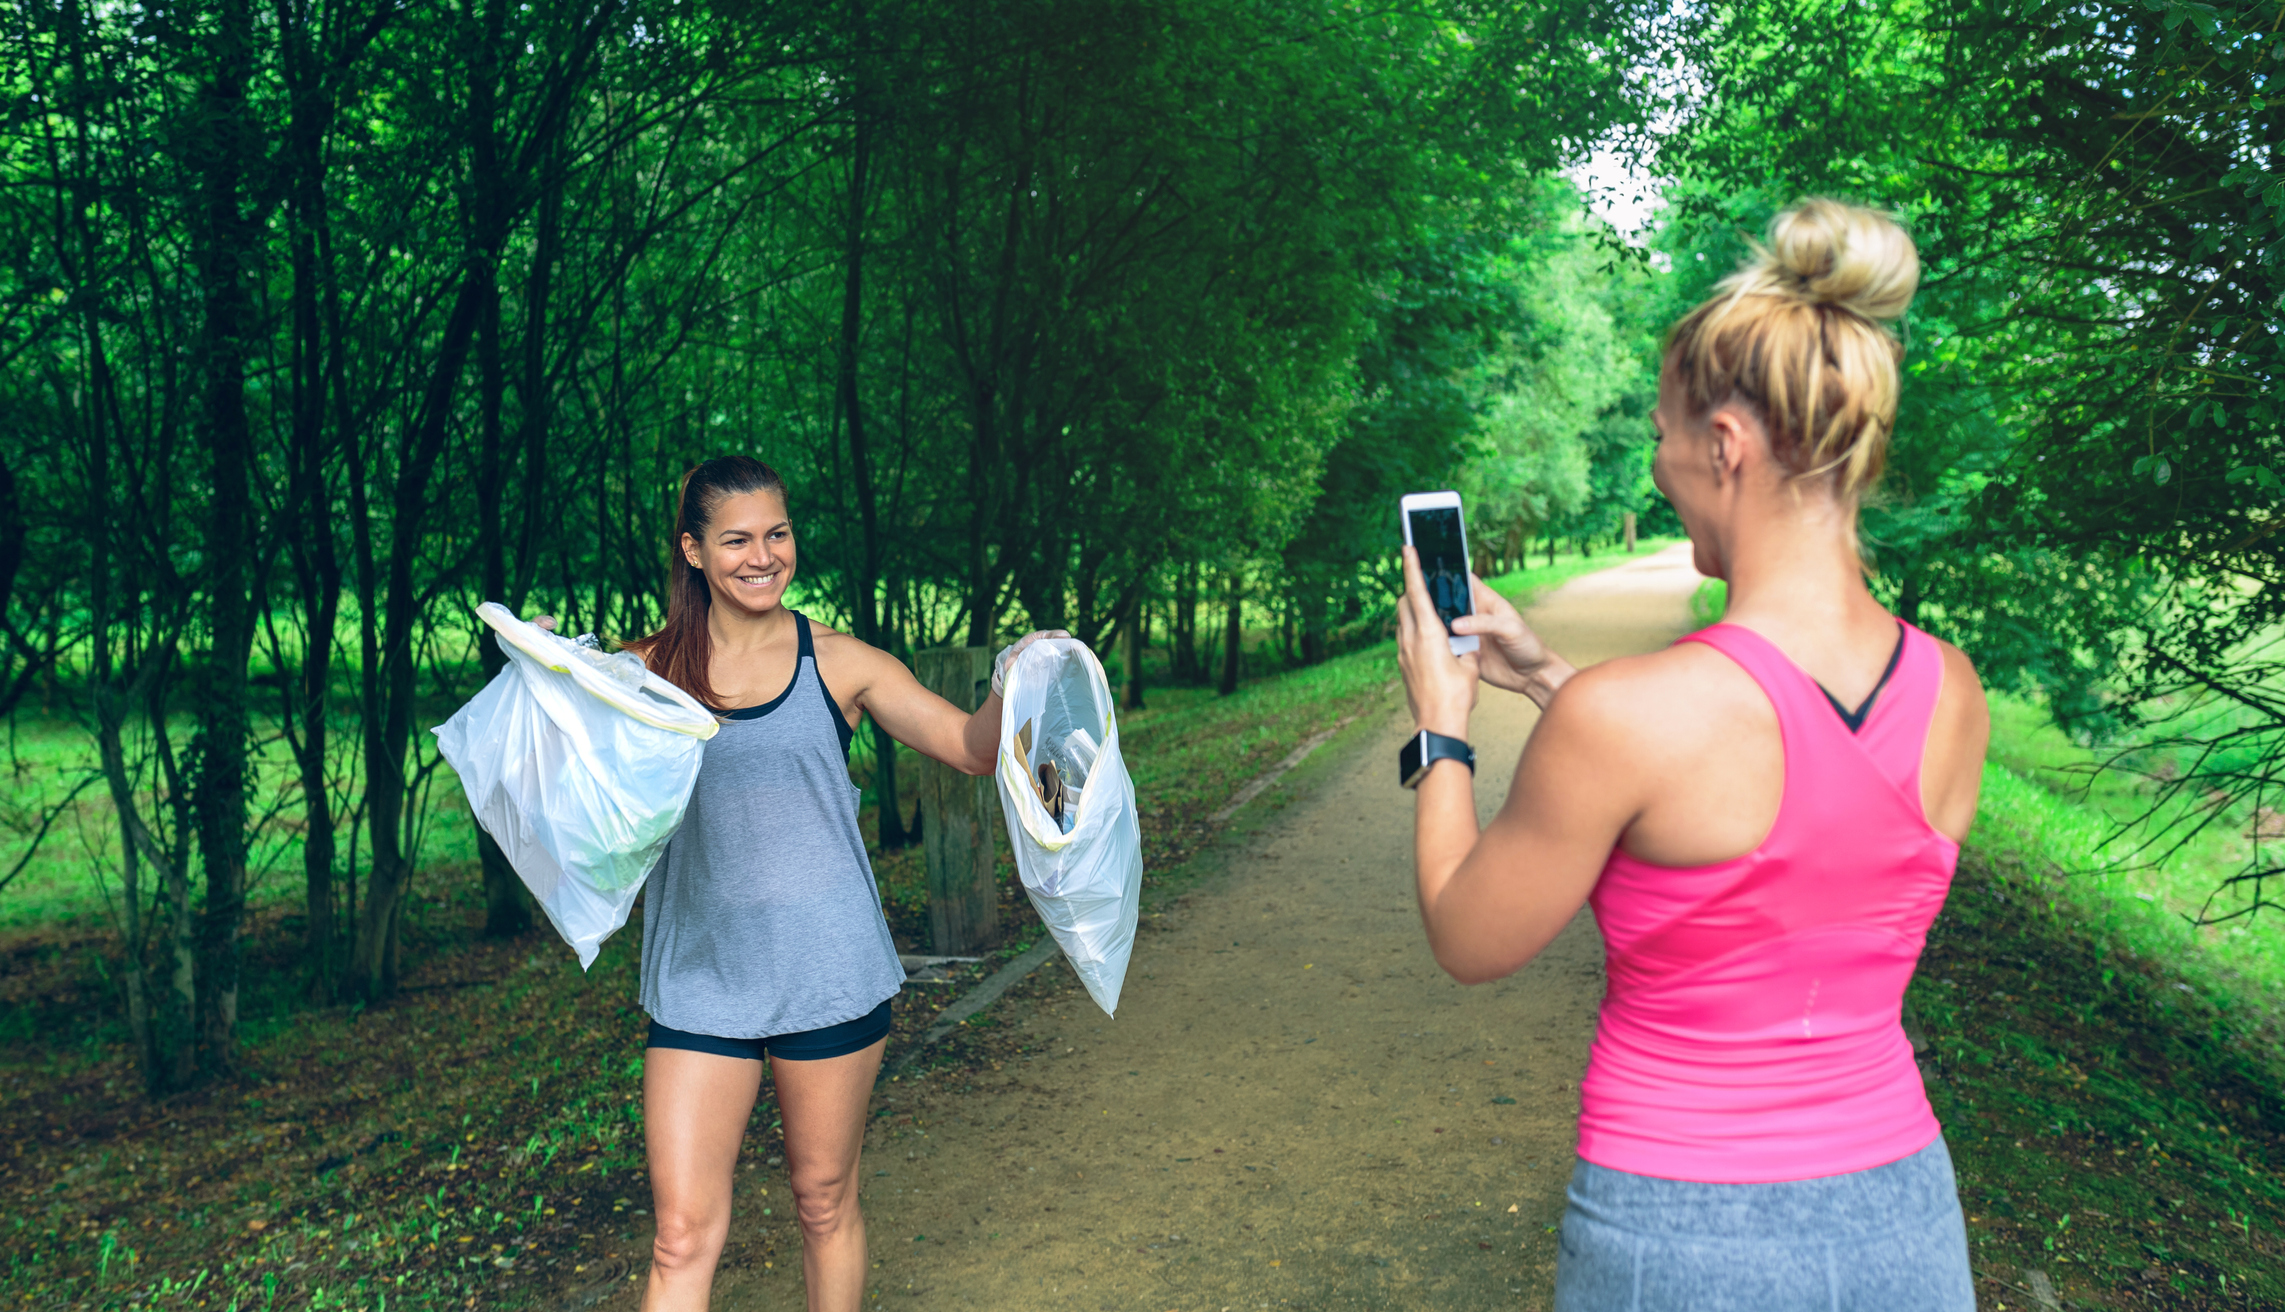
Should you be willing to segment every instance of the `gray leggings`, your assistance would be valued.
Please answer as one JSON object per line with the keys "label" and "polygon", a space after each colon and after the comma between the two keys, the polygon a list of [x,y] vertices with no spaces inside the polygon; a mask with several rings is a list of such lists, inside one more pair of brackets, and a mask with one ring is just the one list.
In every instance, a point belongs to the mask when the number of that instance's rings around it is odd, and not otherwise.
{"label": "gray leggings", "polygon": [[1670,1181],[1578,1162],[1568,1192],[1569,1206],[1562,1221],[1555,1301],[1556,1312],[1857,1312],[1973,1312],[1975,1304],[1964,1223],[1949,1152],[1941,1139],[1895,1163],[1832,1177],[1764,1184],[1719,1184]]}

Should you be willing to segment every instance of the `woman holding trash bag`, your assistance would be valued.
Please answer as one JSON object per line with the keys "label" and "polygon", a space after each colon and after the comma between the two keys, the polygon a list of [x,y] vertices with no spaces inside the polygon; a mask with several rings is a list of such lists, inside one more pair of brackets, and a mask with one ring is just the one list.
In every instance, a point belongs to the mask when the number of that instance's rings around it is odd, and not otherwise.
{"label": "woman holding trash bag", "polygon": [[971,715],[927,691],[895,657],[787,610],[782,601],[798,562],[785,485],[771,467],[745,456],[709,459],[685,475],[677,508],[667,617],[660,631],[630,645],[654,671],[722,714],[682,822],[646,888],[641,999],[649,1018],[643,1109],[657,1225],[645,1310],[705,1309],[730,1220],[733,1171],[767,1059],[776,1088],[811,1309],[845,1312],[860,1307],[866,1269],[865,1229],[858,1205],[858,1166],[869,1096],[883,1058],[892,999],[904,981],[857,824],[858,791],[847,775],[847,753],[859,716],[870,713],[899,741],[966,774],[986,774],[995,763],[1004,671],[1011,656],[1043,634],[1033,633],[999,654],[989,700]]}
{"label": "woman holding trash bag", "polygon": [[1464,740],[1479,681],[1528,695],[1543,707],[1502,811],[1479,832],[1465,747],[1430,738],[1432,765],[1418,783],[1416,857],[1422,917],[1438,963],[1466,983],[1504,977],[1526,964],[1590,901],[1606,943],[1608,987],[1581,1095],[1579,1154],[1562,1228],[1555,1299],[1558,1309],[1973,1309],[1975,1302],[1952,1166],[1899,1020],[1900,1002],[1974,816],[1989,722],[1983,692],[1965,655],[1889,615],[1868,592],[1856,535],[1857,508],[1881,470],[1897,407],[1899,344],[1890,330],[1915,289],[1919,262],[1908,236],[1884,215],[1813,200],[1777,217],[1767,246],[1671,331],[1661,369],[1654,478],[1687,527],[1699,571],[1728,581],[1728,618],[1661,651],[1575,672],[1479,581],[1477,614],[1452,627],[1481,637],[1480,653],[1454,658],[1410,548],[1398,623],[1407,694],[1422,731]]}

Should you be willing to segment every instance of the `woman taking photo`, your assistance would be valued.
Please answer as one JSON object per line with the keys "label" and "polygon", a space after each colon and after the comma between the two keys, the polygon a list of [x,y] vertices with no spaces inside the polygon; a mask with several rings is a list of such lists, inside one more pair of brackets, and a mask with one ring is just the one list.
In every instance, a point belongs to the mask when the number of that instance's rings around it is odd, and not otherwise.
{"label": "woman taking photo", "polygon": [[894,997],[904,980],[864,847],[846,758],[857,721],[869,713],[899,741],[966,774],[986,774],[995,760],[1005,665],[1036,633],[1000,653],[988,701],[971,715],[926,690],[896,658],[790,611],[782,602],[798,560],[784,483],[766,464],[736,455],[704,462],[685,476],[677,511],[667,617],[659,632],[629,645],[652,669],[721,714],[723,727],[709,743],[683,822],[646,887],[640,1000],[650,1019],[644,1074],[645,1139],[656,1210],[654,1254],[643,1304],[647,1312],[707,1308],[713,1275],[729,1228],[734,1167],[767,1060],[778,1100],[810,1309],[846,1312],[860,1307],[867,1263],[857,1177],[869,1095],[882,1061]]}
{"label": "woman taking photo", "polygon": [[[1478,615],[1452,627],[1481,636],[1481,653],[1454,658],[1409,547],[1399,637],[1409,700],[1435,760],[1418,784],[1416,858],[1422,916],[1438,963],[1463,983],[1501,978],[1524,966],[1590,901],[1607,948],[1607,991],[1581,1095],[1579,1157],[1561,1230],[1558,1309],[1971,1310],[1975,1304],[1952,1166],[1899,1020],[1900,1002],[1974,816],[1989,723],[1982,689],[1965,655],[1887,614],[1868,592],[1856,535],[1857,509],[1881,470],[1897,408],[1899,344],[1890,329],[1915,290],[1919,263],[1908,236],[1883,215],[1815,200],[1777,218],[1768,245],[1671,331],[1660,376],[1654,478],[1685,524],[1699,572],[1728,581],[1727,619],[1662,651],[1576,671],[1537,640],[1512,608],[1477,582]],[[1530,696],[1544,708],[1501,812],[1479,833],[1469,757],[1463,741],[1480,680]]]}

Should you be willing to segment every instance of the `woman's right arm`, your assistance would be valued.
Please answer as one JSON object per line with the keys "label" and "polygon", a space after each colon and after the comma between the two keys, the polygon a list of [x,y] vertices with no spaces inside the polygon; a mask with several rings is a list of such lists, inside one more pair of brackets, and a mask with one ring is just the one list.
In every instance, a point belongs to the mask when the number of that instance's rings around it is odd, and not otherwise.
{"label": "woman's right arm", "polygon": [[1551,702],[1529,739],[1500,812],[1469,842],[1452,841],[1474,824],[1473,780],[1458,770],[1442,771],[1445,787],[1434,797],[1422,780],[1416,840],[1416,876],[1424,926],[1438,964],[1463,984],[1503,978],[1527,964],[1567,926],[1587,900],[1612,852],[1647,802],[1640,762],[1642,672],[1605,665],[1569,682],[1563,696]]}
{"label": "woman's right arm", "polygon": [[[1459,764],[1440,762],[1418,782],[1416,808],[1416,881],[1424,926],[1438,964],[1462,983],[1482,982],[1512,974],[1551,942],[1584,904],[1611,852],[1647,801],[1649,777],[1642,767],[1644,737],[1657,714],[1672,714],[1672,678],[1662,678],[1651,656],[1603,664],[1584,676],[1562,678],[1567,691],[1557,700],[1549,687],[1547,709],[1533,731],[1505,803],[1490,825],[1478,832],[1472,774]],[[1483,653],[1455,658],[1409,546],[1404,554],[1407,590],[1399,605],[1400,654],[1409,702],[1421,728],[1465,739]],[[1555,659],[1548,653],[1533,670],[1541,676]]]}

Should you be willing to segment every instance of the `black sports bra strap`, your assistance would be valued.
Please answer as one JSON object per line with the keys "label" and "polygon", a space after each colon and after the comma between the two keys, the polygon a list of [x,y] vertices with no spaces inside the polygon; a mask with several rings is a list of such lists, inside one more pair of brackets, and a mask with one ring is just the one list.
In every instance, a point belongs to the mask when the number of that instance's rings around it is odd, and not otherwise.
{"label": "black sports bra strap", "polygon": [[1874,688],[1853,712],[1847,708],[1821,684],[1817,685],[1850,732],[1854,734],[1860,731],[1878,698],[1898,669],[1905,645],[1906,633],[1904,622],[1899,619],[1897,643],[1888,662]]}
{"label": "black sports bra strap", "polygon": [[798,639],[796,678],[797,684],[802,661],[808,662],[825,707],[835,727],[845,759],[850,750],[855,732],[843,714],[837,700],[824,680],[821,667],[816,657],[809,621],[795,611]]}

